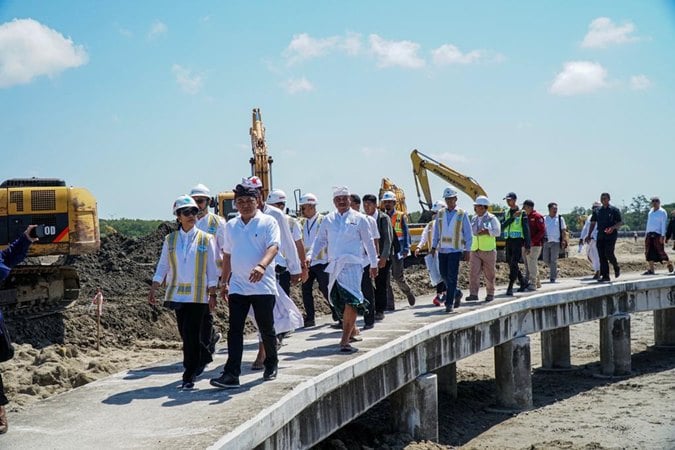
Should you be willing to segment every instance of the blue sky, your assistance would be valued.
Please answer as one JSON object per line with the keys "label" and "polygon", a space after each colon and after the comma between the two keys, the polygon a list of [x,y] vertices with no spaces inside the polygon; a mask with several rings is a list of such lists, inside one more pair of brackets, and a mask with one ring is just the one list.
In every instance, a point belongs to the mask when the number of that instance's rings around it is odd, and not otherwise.
{"label": "blue sky", "polygon": [[[170,218],[173,199],[201,181],[215,191],[230,189],[250,171],[250,110],[261,107],[273,168],[273,185],[290,193],[297,188],[318,194],[322,210],[331,208],[331,186],[346,185],[359,194],[376,193],[383,175],[405,188],[410,210],[417,207],[409,154],[414,147],[477,179],[497,204],[508,191],[533,199],[541,211],[549,201],[557,201],[563,213],[578,205],[589,206],[604,190],[612,193],[615,204],[627,203],[637,194],[660,195],[665,202],[673,201],[672,167],[675,136],[675,5],[669,1],[474,2],[333,1],[253,2],[59,1],[0,1],[0,177],[60,177],[70,185],[88,187],[98,199],[101,218]],[[446,184],[434,177],[432,187],[439,197]],[[459,205],[470,209],[470,198],[461,195]]]}

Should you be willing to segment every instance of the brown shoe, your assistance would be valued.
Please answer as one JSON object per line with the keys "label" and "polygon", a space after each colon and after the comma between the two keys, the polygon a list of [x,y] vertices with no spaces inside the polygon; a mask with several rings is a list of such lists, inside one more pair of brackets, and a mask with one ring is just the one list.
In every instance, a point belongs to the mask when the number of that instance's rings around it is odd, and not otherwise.
{"label": "brown shoe", "polygon": [[8,430],[8,422],[6,414],[6,410],[4,406],[0,405],[0,434],[5,434]]}

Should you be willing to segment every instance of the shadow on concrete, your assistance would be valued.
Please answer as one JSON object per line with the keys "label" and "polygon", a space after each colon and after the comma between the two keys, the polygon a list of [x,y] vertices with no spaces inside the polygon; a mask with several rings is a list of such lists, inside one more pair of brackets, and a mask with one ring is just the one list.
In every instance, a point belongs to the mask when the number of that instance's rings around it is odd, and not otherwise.
{"label": "shadow on concrete", "polygon": [[[179,406],[197,401],[209,402],[214,405],[222,404],[229,400],[233,396],[247,391],[263,382],[262,378],[256,380],[243,384],[240,388],[227,390],[216,388],[210,386],[206,389],[200,388],[202,381],[197,385],[197,389],[189,390],[183,390],[179,388],[180,384],[180,380],[175,381],[161,386],[141,388],[115,394],[103,400],[102,403],[110,405],[125,405],[137,400],[146,400],[166,398],[166,401],[160,406],[167,407]],[[202,380],[219,375],[219,370],[218,373],[210,373],[204,376]],[[209,372],[217,372],[213,370]]]}
{"label": "shadow on concrete", "polygon": [[[494,405],[495,397],[495,382],[493,378],[479,379],[472,373],[461,372],[461,360],[458,364],[458,398],[454,400],[446,395],[439,395],[439,444],[460,447],[493,427],[509,419],[511,415],[488,412],[484,409]],[[588,364],[570,372],[543,372],[535,371],[532,376],[534,410],[609,384],[633,379],[641,375],[656,373],[675,368],[675,352],[661,352],[646,350],[632,355],[633,374],[626,378],[600,379],[593,376],[601,372],[599,362]],[[414,442],[410,436],[403,433],[394,432],[391,426],[393,421],[389,399],[385,399],[364,414],[317,445],[316,449],[344,448],[339,444],[344,444],[346,448],[377,447],[384,443],[393,448],[403,448]],[[639,389],[639,384],[630,383],[629,387]],[[341,441],[338,445],[335,440]]]}
{"label": "shadow on concrete", "polygon": [[174,373],[178,373],[182,372],[182,367],[180,363],[172,363],[162,366],[148,367],[136,369],[129,370],[127,374],[123,379],[126,380],[135,380],[145,378],[150,376]]}
{"label": "shadow on concrete", "polygon": [[[315,347],[297,352],[280,352],[280,355],[283,355],[285,360],[300,360],[311,357],[332,356],[349,356],[356,353],[345,353],[340,351],[339,340],[338,338],[332,343],[327,345]],[[352,345],[358,345],[358,342]]]}

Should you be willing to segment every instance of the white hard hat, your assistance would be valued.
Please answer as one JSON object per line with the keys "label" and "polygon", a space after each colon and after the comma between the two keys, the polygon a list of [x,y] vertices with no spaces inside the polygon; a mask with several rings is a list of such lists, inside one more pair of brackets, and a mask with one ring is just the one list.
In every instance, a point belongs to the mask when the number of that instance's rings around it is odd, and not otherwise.
{"label": "white hard hat", "polygon": [[434,203],[431,210],[433,212],[437,212],[446,207],[445,203],[444,202],[439,200]]}
{"label": "white hard hat", "polygon": [[299,202],[300,206],[305,205],[315,205],[319,202],[317,198],[314,194],[310,193],[306,193],[300,197]]}
{"label": "white hard hat", "polygon": [[287,199],[286,195],[284,191],[279,189],[276,189],[271,191],[268,196],[266,202],[268,204],[286,203],[286,199]]}
{"label": "white hard hat", "polygon": [[483,206],[488,207],[490,204],[489,200],[486,196],[480,195],[481,196],[477,196],[474,202],[474,205],[479,206]]}
{"label": "white hard hat", "polygon": [[385,191],[382,196],[381,201],[396,201],[396,195],[391,191]]}
{"label": "white hard hat", "polygon": [[181,195],[174,201],[173,206],[173,214],[176,215],[177,211],[183,208],[188,208],[192,207],[198,209],[198,207],[194,199],[187,195]]}
{"label": "white hard hat", "polygon": [[262,182],[259,177],[255,176],[252,176],[247,178],[243,178],[241,183],[244,187],[258,189],[262,189],[263,185]]}
{"label": "white hard hat", "polygon": [[458,195],[457,191],[451,188],[452,187],[448,187],[444,189],[443,193],[443,197],[444,199],[453,197],[457,197]]}
{"label": "white hard hat", "polygon": [[190,196],[193,197],[205,197],[210,198],[210,190],[204,185],[200,183],[192,188],[190,192]]}

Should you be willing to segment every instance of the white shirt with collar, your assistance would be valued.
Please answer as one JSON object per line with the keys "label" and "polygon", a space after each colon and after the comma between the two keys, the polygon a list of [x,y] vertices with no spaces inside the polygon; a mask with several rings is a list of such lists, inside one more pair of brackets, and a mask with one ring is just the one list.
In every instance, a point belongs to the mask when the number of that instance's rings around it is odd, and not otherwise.
{"label": "white shirt with collar", "polygon": [[312,253],[312,261],[321,249],[328,245],[328,261],[332,262],[350,255],[360,259],[364,248],[371,268],[377,267],[377,252],[374,245],[369,223],[365,215],[350,209],[342,214],[335,211],[324,217],[315,240]]}
{"label": "white shirt with collar", "polygon": [[565,221],[563,217],[557,214],[553,217],[550,216],[550,214],[546,214],[544,218],[546,230],[546,236],[547,242],[560,242],[561,238],[560,234],[560,230],[566,230],[566,225]]}
{"label": "white shirt with collar", "polygon": [[[302,236],[305,244],[306,258],[311,258],[313,247],[320,225],[320,224],[324,217],[321,213],[316,213],[313,217],[304,219],[302,229]],[[318,252],[318,256],[312,260],[312,265],[327,263],[326,252]]]}
{"label": "white shirt with collar", "polygon": [[275,265],[271,264],[267,267],[261,280],[255,284],[249,281],[250,274],[260,261],[269,247],[280,245],[280,228],[276,220],[269,215],[257,211],[255,216],[250,219],[248,223],[244,223],[240,216],[227,221],[224,246],[224,253],[230,255],[231,271],[229,290],[230,294],[253,295],[277,295],[277,285],[275,273]]}
{"label": "white shirt with collar", "polygon": [[[187,303],[194,303],[194,298],[192,291],[195,286],[195,277],[196,255],[198,250],[199,242],[197,234],[197,228],[193,227],[190,231],[186,232],[181,229],[172,233],[178,233],[175,246],[176,262],[175,280],[171,279],[173,275],[169,261],[169,234],[164,241],[160,257],[152,282],[162,283],[166,281],[167,285],[192,285],[190,293],[181,294],[179,289],[175,290],[171,298],[167,298],[168,301]],[[212,288],[217,286],[220,273],[216,263],[216,248],[214,238],[207,233],[208,241],[206,249],[207,253],[206,276],[207,288]],[[201,299],[202,303],[208,303],[208,291],[204,289],[204,297]]]}
{"label": "white shirt with collar", "polygon": [[279,250],[284,258],[285,258],[286,266],[292,275],[296,275],[302,273],[301,264],[299,259],[296,244],[287,221],[286,214],[278,208],[266,204],[262,212],[272,217],[276,220],[280,230],[281,240]]}
{"label": "white shirt with collar", "polygon": [[[226,221],[222,217],[210,212],[209,212],[196,222],[195,227],[200,230],[206,232],[215,236],[216,246],[218,253],[222,252],[222,247],[224,240],[225,227]],[[211,225],[215,223],[215,229]]]}
{"label": "white shirt with collar", "polygon": [[668,219],[668,215],[666,211],[661,206],[657,209],[651,209],[648,214],[646,229],[646,233],[653,232],[657,233],[661,236],[665,236],[666,232],[667,225]]}

